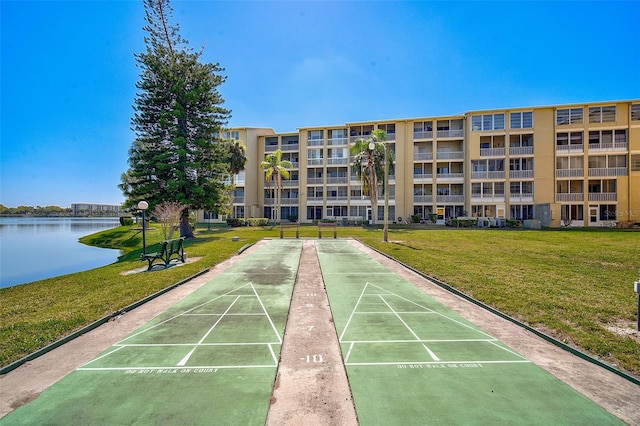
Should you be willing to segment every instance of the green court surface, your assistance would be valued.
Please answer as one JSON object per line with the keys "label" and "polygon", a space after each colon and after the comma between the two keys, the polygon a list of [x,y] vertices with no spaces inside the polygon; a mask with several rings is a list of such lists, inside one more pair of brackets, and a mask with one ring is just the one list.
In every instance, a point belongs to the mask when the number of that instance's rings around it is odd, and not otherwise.
{"label": "green court surface", "polygon": [[239,262],[103,353],[46,390],[35,400],[0,419],[1,424],[92,424],[189,424],[264,425],[267,414],[281,346],[285,323],[302,248],[301,240],[274,240]]}
{"label": "green court surface", "polygon": [[360,425],[490,424],[547,425],[624,424],[602,408],[461,317],[363,253],[347,241],[316,241],[316,247],[346,367]]}

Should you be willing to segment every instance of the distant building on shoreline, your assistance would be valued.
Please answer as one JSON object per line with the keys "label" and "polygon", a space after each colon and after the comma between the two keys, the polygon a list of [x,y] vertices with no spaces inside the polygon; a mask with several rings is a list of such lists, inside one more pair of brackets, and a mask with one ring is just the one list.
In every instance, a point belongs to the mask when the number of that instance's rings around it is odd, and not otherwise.
{"label": "distant building on shoreline", "polygon": [[122,210],[122,206],[118,204],[109,204],[87,203],[71,203],[72,216],[77,217],[118,217]]}

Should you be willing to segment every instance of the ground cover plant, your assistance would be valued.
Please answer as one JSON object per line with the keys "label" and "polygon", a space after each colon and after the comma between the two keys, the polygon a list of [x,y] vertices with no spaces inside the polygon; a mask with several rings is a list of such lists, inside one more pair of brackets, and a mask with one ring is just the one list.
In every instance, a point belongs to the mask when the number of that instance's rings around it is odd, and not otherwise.
{"label": "ground cover plant", "polygon": [[[635,326],[637,300],[631,283],[638,278],[640,245],[639,233],[614,230],[573,229],[534,231],[391,227],[388,244],[382,242],[382,230],[375,228],[339,227],[339,237],[352,236],[428,275],[433,276],[501,311],[640,378],[640,342],[632,337],[612,331],[615,327],[627,329]],[[124,226],[84,237],[83,242],[93,245],[121,249],[123,253],[118,262],[104,267],[0,290],[0,365],[4,366],[94,321],[218,263],[234,254],[242,247],[266,237],[278,238],[279,227],[199,227],[196,239],[186,241],[185,249],[189,258],[198,260],[179,267],[148,273],[122,274],[147,267],[139,261],[142,239],[141,230]],[[146,233],[148,250],[163,239],[158,226]],[[301,226],[300,237],[317,237],[317,227]]]}

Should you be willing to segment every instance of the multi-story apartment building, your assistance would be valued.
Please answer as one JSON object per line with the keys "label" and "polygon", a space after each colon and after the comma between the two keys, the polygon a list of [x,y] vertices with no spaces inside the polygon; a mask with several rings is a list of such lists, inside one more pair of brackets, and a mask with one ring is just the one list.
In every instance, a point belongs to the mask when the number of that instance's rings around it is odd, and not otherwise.
{"label": "multi-story apartment building", "polygon": [[105,216],[118,217],[122,210],[122,206],[117,204],[110,204],[88,203],[71,203],[72,216]]}
{"label": "multi-story apartment building", "polygon": [[[272,129],[238,128],[227,134],[246,143],[248,160],[245,170],[236,180],[233,217],[274,217],[274,188],[267,185],[259,165],[265,155],[279,148],[294,167],[282,191],[280,219],[295,218],[303,223],[323,219],[366,219],[371,217],[370,200],[362,196],[361,186],[352,169],[349,148],[357,138],[369,136],[374,129],[385,129],[388,143],[394,155],[394,174],[389,176],[389,218],[393,221],[406,220],[415,214],[426,219],[435,217],[440,224],[450,218],[466,216],[482,218],[537,219],[545,226],[601,226],[616,223],[640,223],[640,100],[474,111],[460,115],[372,121],[330,126],[300,128],[296,132],[276,134]],[[375,216],[382,221],[384,208],[380,202]]]}

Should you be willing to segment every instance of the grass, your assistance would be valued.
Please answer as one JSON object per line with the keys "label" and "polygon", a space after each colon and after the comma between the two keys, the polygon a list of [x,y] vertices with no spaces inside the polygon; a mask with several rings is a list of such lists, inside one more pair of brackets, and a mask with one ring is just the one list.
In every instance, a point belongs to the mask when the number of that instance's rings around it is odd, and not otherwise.
{"label": "grass", "polygon": [[[388,243],[382,243],[380,230],[353,227],[339,227],[339,237],[351,236],[427,274],[437,278],[489,305],[640,378],[640,341],[608,331],[609,326],[636,327],[637,296],[633,291],[633,281],[638,278],[639,268],[640,239],[638,233],[614,230],[572,229],[535,231],[505,230],[391,228]],[[189,257],[203,257],[198,261],[176,268],[150,273],[122,275],[124,271],[141,268],[147,264],[139,261],[142,236],[140,231],[121,227],[82,238],[86,244],[122,249],[123,253],[118,262],[104,267],[0,290],[0,365],[6,365],[81,327],[230,257],[243,246],[266,237],[278,237],[278,228],[216,228],[199,230],[197,239],[186,241],[185,249]],[[146,233],[148,245],[152,246],[163,239],[158,229]],[[317,237],[316,227],[300,226],[301,237]],[[241,241],[231,241],[237,235]]]}

